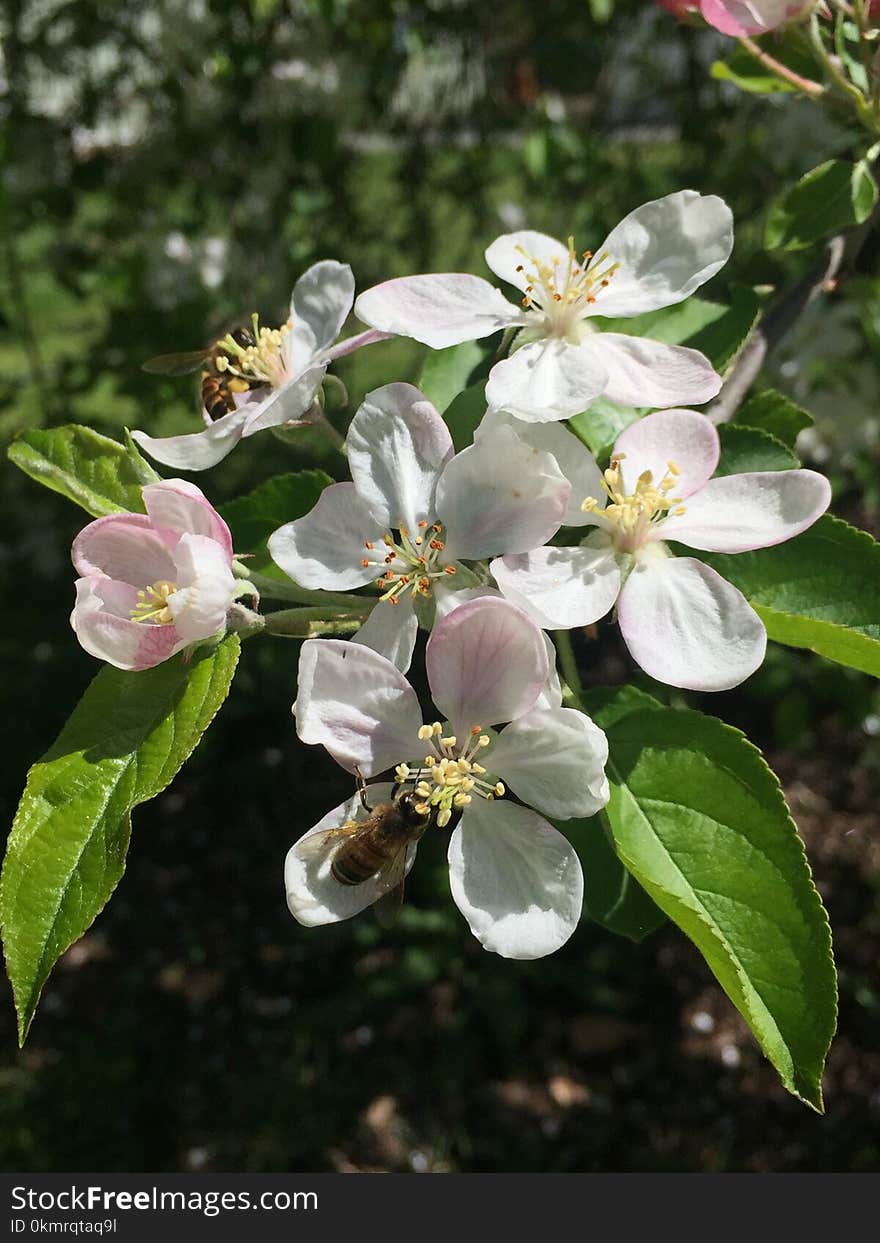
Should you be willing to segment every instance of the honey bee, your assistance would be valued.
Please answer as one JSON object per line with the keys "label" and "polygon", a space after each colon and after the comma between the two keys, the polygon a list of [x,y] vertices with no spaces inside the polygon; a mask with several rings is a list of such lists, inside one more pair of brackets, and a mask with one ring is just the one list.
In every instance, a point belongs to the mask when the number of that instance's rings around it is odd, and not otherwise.
{"label": "honey bee", "polygon": [[315,834],[301,845],[301,853],[313,857],[331,854],[330,875],[340,884],[348,886],[361,884],[374,877],[380,878],[383,893],[373,907],[382,926],[390,927],[396,919],[402,904],[410,846],[417,842],[431,824],[433,812],[414,792],[392,793],[392,800],[373,809],[368,802],[366,785],[358,772],[359,795],[369,818],[359,821],[352,819],[340,826]]}
{"label": "honey bee", "polygon": [[[203,350],[161,355],[150,359],[142,365],[142,370],[149,373],[174,377],[189,374],[201,368],[201,398],[203,406],[212,422],[236,408],[235,395],[247,392],[253,387],[248,380],[231,375],[217,366],[216,359],[227,352],[221,339]],[[229,334],[238,345],[245,349],[255,344],[255,339],[251,329],[244,327],[237,327]]]}

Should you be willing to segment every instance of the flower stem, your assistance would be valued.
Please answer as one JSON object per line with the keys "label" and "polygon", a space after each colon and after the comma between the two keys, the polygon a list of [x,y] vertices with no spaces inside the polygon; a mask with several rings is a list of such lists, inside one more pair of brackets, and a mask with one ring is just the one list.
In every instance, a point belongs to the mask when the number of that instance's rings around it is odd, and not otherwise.
{"label": "flower stem", "polygon": [[280,636],[304,638],[316,637],[331,634],[353,634],[359,629],[363,621],[363,615],[343,615],[335,617],[328,617],[327,608],[313,607],[288,609],[265,615],[261,632]]}
{"label": "flower stem", "polygon": [[793,86],[801,92],[813,98],[817,98],[825,94],[825,88],[819,83],[811,79],[801,76],[761,48],[751,37],[740,37],[740,43],[750,55],[773,74]]}
{"label": "flower stem", "polygon": [[288,601],[304,605],[315,605],[322,609],[325,614],[329,611],[340,611],[352,613],[367,614],[372,610],[376,601],[368,597],[302,588],[288,579],[282,580],[252,571],[237,559],[233,564],[233,570],[237,578],[245,580],[256,589],[259,594],[268,598]]}
{"label": "flower stem", "polygon": [[554,633],[554,639],[563,678],[568,688],[569,696],[578,708],[582,707],[582,689],[573,648],[570,631],[557,629]]}

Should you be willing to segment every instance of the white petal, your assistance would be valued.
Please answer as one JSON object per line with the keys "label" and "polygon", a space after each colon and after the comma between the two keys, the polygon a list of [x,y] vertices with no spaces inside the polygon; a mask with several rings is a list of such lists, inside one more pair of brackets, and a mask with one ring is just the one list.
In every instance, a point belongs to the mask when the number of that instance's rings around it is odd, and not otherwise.
{"label": "white petal", "polygon": [[430,401],[414,385],[394,383],[369,392],[349,427],[347,439],[350,473],[360,495],[371,507],[383,530],[405,526],[414,536],[419,520],[433,521],[435,489],[440,472],[453,453],[452,439],[446,425]]}
{"label": "white petal", "polygon": [[385,657],[403,673],[407,672],[410,666],[417,635],[418,623],[413,607],[411,595],[401,596],[399,603],[393,604],[390,600],[380,601],[375,605],[368,618],[351,641],[363,644]]}
{"label": "white petal", "polygon": [[178,479],[168,479],[144,487],[142,493],[145,507],[152,522],[158,527],[163,527],[175,532],[206,536],[216,541],[226,552],[231,563],[233,552],[231,534],[227,525],[197,486],[187,481]]}
{"label": "white petal", "polygon": [[505,600],[483,596],[460,606],[436,624],[426,647],[426,669],[434,703],[451,723],[454,734],[463,735],[477,725],[484,727],[516,719],[532,708],[548,677],[548,657],[540,629],[522,612]]}
{"label": "white petal", "polygon": [[720,443],[716,429],[706,416],[692,410],[677,409],[656,412],[637,421],[624,430],[618,438],[612,456],[622,455],[622,473],[627,490],[633,490],[640,475],[650,469],[655,483],[659,483],[668,471],[668,464],[671,460],[679,470],[674,496],[686,498],[704,486],[716,468],[720,454]]}
{"label": "white petal", "polygon": [[566,838],[535,812],[505,800],[490,803],[475,799],[451,836],[448,854],[452,897],[483,948],[511,959],[535,959],[553,952],[563,945],[579,923],[583,900],[583,873],[576,853]]}
{"label": "white petal", "polygon": [[[302,517],[279,528],[269,537],[268,548],[275,563],[295,582],[308,589],[340,590],[361,586],[377,579],[383,570],[382,555],[386,550],[382,540],[383,529],[377,522],[369,506],[359,495],[353,483],[337,483],[325,488],[312,510]],[[365,559],[371,563],[365,567],[361,564]],[[375,545],[372,550],[366,547],[367,543]]]}
{"label": "white petal", "polygon": [[581,508],[582,500],[591,496],[604,505],[606,495],[602,487],[602,475],[594,457],[582,442],[560,422],[526,422],[504,411],[487,411],[475,433],[475,443],[485,436],[491,439],[499,427],[509,427],[519,438],[535,448],[553,454],[559,468],[571,484],[571,492],[562,521],[564,525],[577,526],[589,524],[592,520]]}
{"label": "white petal", "polygon": [[297,281],[292,294],[290,309],[294,339],[301,326],[306,325],[315,353],[324,350],[336,340],[353,305],[355,286],[354,276],[349,265],[332,260],[323,260],[312,265]]}
{"label": "white petal", "polygon": [[643,407],[667,407],[687,403],[701,405],[716,395],[720,389],[722,381],[705,356],[697,350],[666,344],[649,339],[608,332],[591,335],[585,339],[584,348],[594,349],[609,375],[603,396],[620,405]]}
{"label": "white petal", "polygon": [[416,695],[398,669],[388,660],[364,645],[341,640],[320,639],[303,642],[300,654],[296,714],[298,736],[306,743],[323,745],[339,764],[352,773],[359,766],[365,777],[369,777],[411,757],[417,745],[417,733],[423,722]]}
{"label": "white petal", "polygon": [[475,560],[502,553],[524,552],[543,544],[557,532],[565,514],[571,487],[552,455],[522,440],[508,427],[499,427],[493,436],[484,438],[455,456],[443,471],[437,488],[436,507],[438,517],[445,527],[446,553],[451,559]]}
{"label": "white petal", "polygon": [[434,592],[436,611],[436,619],[440,620],[457,608],[471,600],[485,597],[501,598],[501,593],[497,589],[485,586],[464,588],[459,590],[447,588],[444,583],[440,582],[433,588]]}
{"label": "white petal", "polygon": [[551,629],[565,629],[590,624],[600,619],[613,607],[620,589],[620,574],[613,552],[608,546],[599,548],[542,548],[526,554],[504,557],[493,561],[489,567],[503,594],[542,626]]}
{"label": "white petal", "polygon": [[[357,793],[351,798],[331,811],[291,847],[285,861],[285,885],[289,909],[296,919],[305,926],[315,926],[339,922],[355,915],[376,901],[388,890],[387,878],[380,876],[370,878],[358,885],[343,885],[332,877],[330,870],[336,846],[332,841],[325,851],[308,850],[308,842],[318,834],[355,820],[362,821],[368,816]],[[390,800],[392,785],[384,782],[368,786],[368,800],[373,809]],[[417,843],[409,847],[406,871],[410,870],[415,857]]]}
{"label": "white petal", "polygon": [[604,391],[608,378],[607,370],[597,352],[556,339],[549,338],[519,347],[507,358],[495,364],[490,373],[486,388],[486,399],[490,410],[503,409],[524,420],[542,422],[564,419],[583,411]]}
{"label": "white petal", "polygon": [[174,625],[154,625],[132,621],[127,615],[137,602],[136,592],[126,584],[114,583],[112,579],[90,576],[76,581],[76,604],[69,620],[82,647],[93,656],[123,670],[137,670],[152,667],[166,660],[187,645],[179,635]]}
{"label": "white petal", "polygon": [[226,613],[234,597],[236,582],[231,570],[229,560],[222,546],[208,536],[184,534],[173,552],[176,569],[175,580],[179,589],[168,597],[168,603],[178,634],[188,642],[206,638],[218,632],[225,624]]}
{"label": "white petal", "polygon": [[253,403],[247,403],[212,423],[201,432],[163,438],[153,438],[138,430],[131,432],[132,438],[154,459],[172,468],[196,471],[205,470],[215,465],[229,454],[241,438],[246,424],[253,413]]}
{"label": "white petal", "polygon": [[692,190],[684,190],[647,203],[636,209],[621,221],[597,250],[594,262],[605,266],[609,260],[621,264],[607,287],[600,292],[592,309],[595,314],[614,317],[632,316],[680,302],[713,276],[727,261],[733,246],[733,216],[724,201],[716,196],[703,196]]}
{"label": "white petal", "polygon": [[469,274],[450,273],[404,277],[387,281],[362,293],[355,302],[355,314],[365,323],[384,332],[410,337],[434,348],[442,348],[487,336],[502,328],[522,322],[522,313],[505,299],[497,289],[481,278]]}
{"label": "white petal", "polygon": [[486,263],[493,272],[503,280],[524,291],[530,283],[529,272],[534,272],[534,261],[556,269],[557,275],[557,285],[565,285],[569,252],[568,246],[545,234],[527,229],[499,236],[485,251]]}
{"label": "white petal", "polygon": [[175,581],[176,569],[170,544],[176,543],[176,534],[171,534],[169,540],[154,529],[150,518],[147,514],[121,513],[99,518],[88,524],[75,538],[72,547],[72,561],[79,574],[84,576],[103,575],[142,588],[158,581]]}
{"label": "white petal", "polygon": [[735,553],[773,546],[792,538],[812,525],[827,508],[831,499],[831,486],[824,476],[808,469],[774,472],[754,472],[712,479],[688,500],[684,515],[671,515],[662,524],[662,538],[676,540],[700,550]]}
{"label": "white petal", "polygon": [[583,713],[574,709],[559,707],[554,709],[535,709],[506,727],[487,752],[484,762],[493,774],[497,774],[522,801],[549,816],[564,818],[592,816],[608,802],[609,786],[603,770],[608,757],[608,744],[604,733]]}
{"label": "white petal", "polygon": [[246,438],[262,430],[290,422],[295,423],[303,417],[310,408],[326,373],[326,365],[319,364],[300,374],[294,376],[260,402],[250,404],[242,409],[250,411],[243,433]]}
{"label": "white petal", "polygon": [[618,617],[621,633],[633,658],[650,676],[668,684],[697,691],[718,691],[733,688],[752,674],[762,663],[766,648],[766,634],[763,623],[739,591],[709,567],[692,558],[659,557],[642,560],[629,576],[619,598]]}
{"label": "white petal", "polygon": [[539,695],[536,701],[534,710],[545,709],[553,709],[561,707],[563,701],[561,684],[556,662],[556,649],[548,635],[544,634],[544,639],[548,657],[548,664],[549,670],[547,683]]}

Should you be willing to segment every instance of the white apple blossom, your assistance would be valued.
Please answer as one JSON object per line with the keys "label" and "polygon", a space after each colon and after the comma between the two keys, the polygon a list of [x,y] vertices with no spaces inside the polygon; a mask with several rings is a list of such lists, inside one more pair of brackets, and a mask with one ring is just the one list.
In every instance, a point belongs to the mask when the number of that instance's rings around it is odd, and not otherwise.
{"label": "white apple blossom", "polygon": [[330,485],[308,515],[279,528],[268,540],[273,561],[298,584],[308,589],[345,590],[376,582],[382,595],[357,638],[385,655],[404,671],[409,667],[419,619],[430,625],[432,602],[443,614],[463,588],[477,581],[461,564],[504,553],[528,552],[553,536],[564,519],[572,486],[550,453],[527,443],[505,426],[494,436],[455,455],[448,428],[432,404],[414,386],[396,382],[369,393],[350,424],[347,441],[352,482]]}
{"label": "white apple blossom", "polygon": [[[413,789],[440,829],[461,813],[447,848],[452,896],[482,946],[509,958],[537,958],[558,949],[575,929],[582,911],[583,879],[580,862],[568,840],[531,807],[560,819],[593,815],[608,801],[606,737],[585,714],[570,708],[537,706],[549,674],[545,637],[523,612],[504,600],[489,596],[468,601],[438,622],[426,646],[426,665],[433,701],[447,722],[424,723],[415,692],[394,664],[368,648],[342,640],[310,640],[302,645],[296,713],[298,735],[307,743],[322,744],[347,771],[369,778],[393,767],[397,781]],[[311,836],[364,814],[356,797],[332,811],[290,848],[284,869],[288,903],[296,919],[309,926],[344,920],[377,900],[385,892],[381,875],[354,886],[343,886],[331,875],[331,859],[308,848]],[[374,802],[388,797],[389,785],[369,787]],[[525,805],[506,798],[508,787]],[[507,721],[500,733],[491,728]]]}
{"label": "white apple blossom", "polygon": [[205,411],[205,431],[156,439],[140,431],[132,431],[133,438],[157,461],[175,468],[196,471],[207,469],[226,457],[240,440],[272,426],[304,424],[331,361],[384,335],[368,331],[334,345],[352,307],[355,285],[350,266],[326,259],[311,266],[297,281],[291,296],[289,320],[279,328],[260,327],[254,318],[255,345],[244,347],[229,336],[223,340],[227,348],[224,370],[235,379],[252,387],[237,397],[238,407],[213,422]]}
{"label": "white apple blossom", "polygon": [[432,274],[391,279],[359,295],[354,312],[364,322],[384,332],[410,336],[434,348],[443,348],[505,329],[516,329],[510,356],[494,364],[485,392],[490,410],[504,409],[528,421],[556,421],[584,411],[601,393],[621,404],[639,407],[668,407],[684,403],[701,404],[717,394],[721,381],[706,358],[697,351],[644,338],[598,330],[593,317],[629,317],[678,303],[713,276],[728,259],[733,245],[732,214],[722,199],[686,189],[638,207],[614,228],[596,253],[575,251],[572,238],[566,245],[540,232],[520,231],[501,236],[485,251],[486,263],[497,276],[524,291],[521,306],[512,304],[488,282],[472,274]]}
{"label": "white apple blossom", "polygon": [[618,438],[600,488],[584,500],[585,519],[597,528],[577,547],[547,547],[494,560],[490,567],[503,594],[546,628],[569,628],[596,622],[615,606],[621,633],[634,660],[653,678],[686,689],[714,691],[732,688],[752,674],[762,662],[766,646],[765,626],[739,590],[697,558],[671,555],[669,539],[705,552],[738,553],[778,545],[808,528],[827,509],[831,494],[827,479],[809,469],[749,473],[712,478],[721,453],[718,433],[707,418],[694,410],[660,410],[632,424]]}

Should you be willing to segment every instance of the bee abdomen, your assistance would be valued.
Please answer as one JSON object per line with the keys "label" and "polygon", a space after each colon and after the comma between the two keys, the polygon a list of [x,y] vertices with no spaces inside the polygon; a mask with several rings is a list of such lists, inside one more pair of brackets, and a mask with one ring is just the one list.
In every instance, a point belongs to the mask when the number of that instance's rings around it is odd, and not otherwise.
{"label": "bee abdomen", "polygon": [[201,394],[203,404],[212,421],[218,419],[235,408],[234,400],[219,378],[206,373],[202,379]]}
{"label": "bee abdomen", "polygon": [[331,874],[335,880],[344,885],[356,885],[362,883],[378,872],[385,862],[385,855],[377,850],[368,843],[354,845],[346,850],[340,851],[334,859],[331,866]]}

